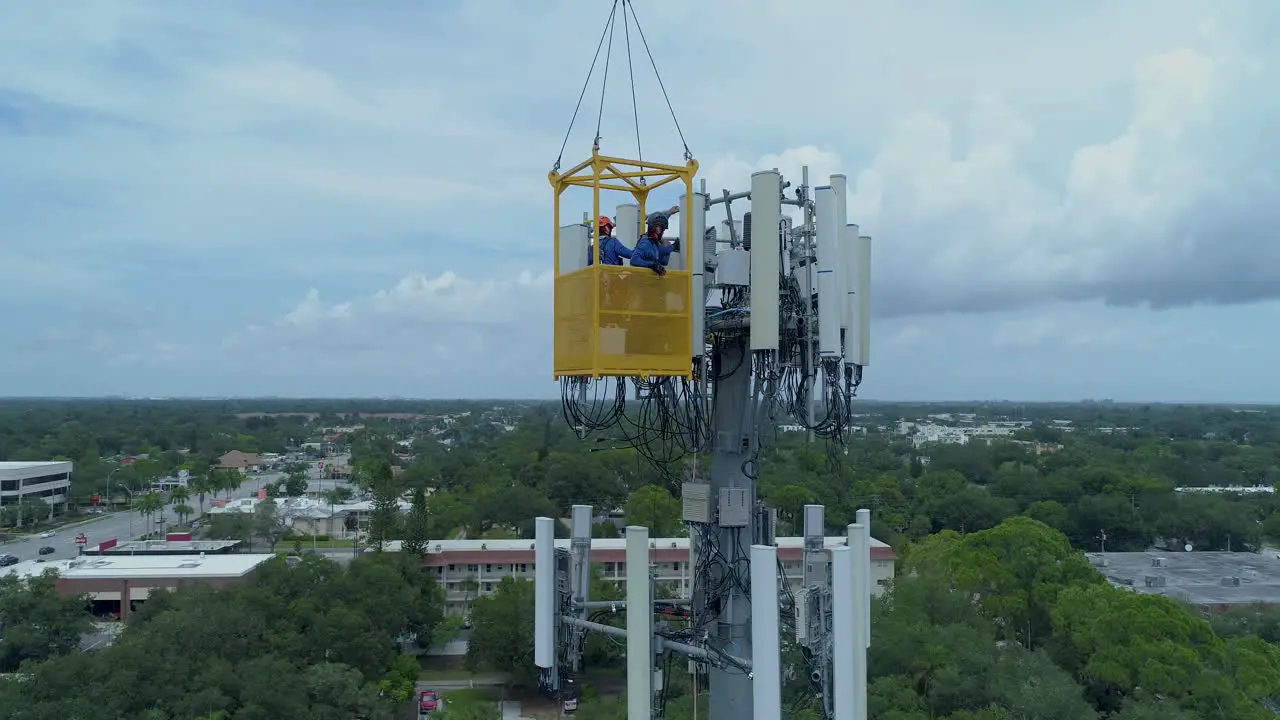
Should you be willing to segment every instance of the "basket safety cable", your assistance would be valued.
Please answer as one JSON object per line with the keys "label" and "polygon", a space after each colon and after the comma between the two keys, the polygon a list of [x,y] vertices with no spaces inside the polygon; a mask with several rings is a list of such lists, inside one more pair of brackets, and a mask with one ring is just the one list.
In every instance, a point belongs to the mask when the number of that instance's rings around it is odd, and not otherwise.
{"label": "basket safety cable", "polygon": [[602,31],[586,78],[580,91],[579,97],[552,170],[557,173],[561,167],[563,156],[599,60],[602,49],[605,54],[596,131],[592,148],[598,149],[600,145],[603,114],[612,50],[613,36],[619,9],[621,5],[633,112],[633,124],[636,137],[638,160],[643,159],[637,96],[629,28],[634,24],[651,66],[682,144],[686,161],[693,157],[648,43],[635,12],[633,0],[613,0],[605,25]]}

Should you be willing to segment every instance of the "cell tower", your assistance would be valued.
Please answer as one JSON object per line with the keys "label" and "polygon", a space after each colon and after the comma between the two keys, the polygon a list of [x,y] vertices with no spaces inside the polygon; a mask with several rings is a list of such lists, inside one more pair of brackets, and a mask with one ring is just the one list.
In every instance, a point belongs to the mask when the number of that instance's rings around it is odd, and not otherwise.
{"label": "cell tower", "polygon": [[[861,509],[844,546],[827,549],[822,505],[805,506],[805,577],[799,592],[792,593],[781,572],[775,545],[776,512],[759,502],[756,487],[762,444],[779,423],[802,425],[812,437],[842,444],[850,426],[852,402],[870,358],[870,239],[847,221],[845,175],[811,188],[806,167],[795,187],[775,169],[753,173],[747,191],[694,189],[698,165],[685,145],[685,165],[666,164],[601,154],[598,130],[590,158],[561,173],[559,160],[549,177],[555,196],[555,376],[561,383],[565,418],[581,437],[631,445],[682,495],[693,579],[691,597],[654,602],[648,528],[626,527],[626,630],[592,622],[591,612],[625,604],[590,599],[592,506],[573,506],[569,547],[555,547],[553,518],[536,519],[535,659],[546,691],[570,697],[582,673],[585,633],[598,632],[626,638],[629,720],[657,718],[664,680],[654,659],[671,651],[688,657],[708,681],[711,720],[776,720],[782,717],[782,676],[807,675],[824,717],[839,720],[865,719],[866,649],[869,644],[870,549],[869,512]],[[671,254],[664,273],[645,267],[605,264],[599,222],[561,224],[563,195],[573,187],[591,190],[592,218],[600,218],[608,193],[623,195],[615,211],[617,236],[626,247],[638,247],[650,193],[677,182],[683,187],[669,234],[650,238]],[[783,667],[783,639],[802,648],[803,667]],[[710,454],[710,477],[698,477],[697,454]],[[616,0],[600,44],[612,31],[620,4]],[[624,24],[635,8],[621,0]]]}

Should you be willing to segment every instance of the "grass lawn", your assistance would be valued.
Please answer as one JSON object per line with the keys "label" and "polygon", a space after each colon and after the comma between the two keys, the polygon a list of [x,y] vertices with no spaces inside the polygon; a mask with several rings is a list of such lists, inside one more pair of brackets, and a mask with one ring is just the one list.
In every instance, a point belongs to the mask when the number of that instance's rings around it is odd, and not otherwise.
{"label": "grass lawn", "polygon": [[419,680],[424,682],[439,681],[467,681],[475,679],[482,679],[486,681],[497,679],[508,682],[509,678],[508,674],[482,671],[478,672],[459,668],[422,668],[419,673]]}
{"label": "grass lawn", "polygon": [[419,673],[419,680],[424,682],[437,681],[459,681],[468,680],[476,676],[477,673],[463,669],[434,669],[422,668]]}
{"label": "grass lawn", "polygon": [[497,702],[498,689],[484,688],[468,688],[470,689],[447,690],[441,692],[441,696],[445,699],[447,703],[463,706],[477,704],[492,704]]}

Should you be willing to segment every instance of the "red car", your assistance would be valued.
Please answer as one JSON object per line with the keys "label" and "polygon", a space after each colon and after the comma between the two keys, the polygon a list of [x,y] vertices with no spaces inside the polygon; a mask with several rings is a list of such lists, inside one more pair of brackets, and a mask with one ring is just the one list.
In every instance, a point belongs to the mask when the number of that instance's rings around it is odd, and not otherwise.
{"label": "red car", "polygon": [[420,712],[429,712],[437,709],[439,699],[436,690],[425,690],[420,693],[419,703]]}

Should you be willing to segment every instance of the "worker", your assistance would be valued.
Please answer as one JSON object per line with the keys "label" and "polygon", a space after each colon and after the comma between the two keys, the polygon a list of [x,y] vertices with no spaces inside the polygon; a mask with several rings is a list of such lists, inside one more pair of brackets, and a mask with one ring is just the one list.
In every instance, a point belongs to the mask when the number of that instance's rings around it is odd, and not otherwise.
{"label": "worker", "polygon": [[669,243],[662,237],[668,228],[670,216],[680,212],[677,204],[667,210],[651,213],[646,219],[646,234],[640,238],[632,252],[631,263],[632,267],[644,267],[653,269],[659,276],[664,274],[672,252],[679,252],[679,239]]}
{"label": "worker", "polygon": [[613,220],[606,216],[602,216],[598,218],[599,238],[599,254],[594,246],[589,246],[588,265],[594,264],[598,256],[602,265],[622,266],[624,259],[631,259],[633,255],[633,250],[629,248],[613,235],[615,225]]}

